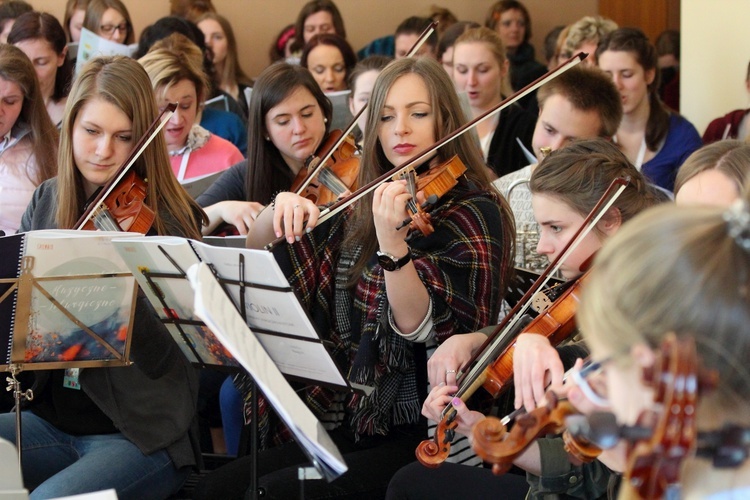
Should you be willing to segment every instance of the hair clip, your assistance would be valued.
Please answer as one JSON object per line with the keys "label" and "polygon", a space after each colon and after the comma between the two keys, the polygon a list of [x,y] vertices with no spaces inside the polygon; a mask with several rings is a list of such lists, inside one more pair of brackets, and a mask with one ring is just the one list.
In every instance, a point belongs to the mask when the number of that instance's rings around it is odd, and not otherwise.
{"label": "hair clip", "polygon": [[727,223],[729,236],[732,237],[739,246],[746,251],[750,252],[750,208],[744,200],[740,199],[732,204],[723,214],[723,220]]}

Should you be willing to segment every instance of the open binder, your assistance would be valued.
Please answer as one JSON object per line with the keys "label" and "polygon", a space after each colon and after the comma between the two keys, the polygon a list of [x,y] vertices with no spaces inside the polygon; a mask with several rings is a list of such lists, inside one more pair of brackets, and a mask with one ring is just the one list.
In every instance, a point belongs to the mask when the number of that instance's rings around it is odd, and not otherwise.
{"label": "open binder", "polygon": [[27,370],[113,366],[129,365],[130,338],[137,288],[134,278],[112,246],[112,239],[132,236],[117,232],[86,232],[63,230],[42,230],[13,235],[0,238],[0,363],[0,370],[9,371],[12,364]]}

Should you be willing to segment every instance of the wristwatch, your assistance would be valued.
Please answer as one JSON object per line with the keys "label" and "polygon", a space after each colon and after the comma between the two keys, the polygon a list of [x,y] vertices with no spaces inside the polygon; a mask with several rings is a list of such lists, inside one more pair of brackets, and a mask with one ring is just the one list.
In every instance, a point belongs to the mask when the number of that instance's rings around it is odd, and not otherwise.
{"label": "wristwatch", "polygon": [[412,257],[409,250],[406,255],[399,259],[392,255],[381,251],[377,251],[377,255],[378,261],[382,268],[386,271],[394,272],[400,269],[410,261]]}

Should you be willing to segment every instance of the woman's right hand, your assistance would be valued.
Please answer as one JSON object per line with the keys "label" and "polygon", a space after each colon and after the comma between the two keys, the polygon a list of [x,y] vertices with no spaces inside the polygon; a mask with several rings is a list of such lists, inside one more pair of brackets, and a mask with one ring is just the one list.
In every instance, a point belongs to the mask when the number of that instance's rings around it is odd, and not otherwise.
{"label": "woman's right hand", "polygon": [[277,195],[273,204],[273,230],[276,237],[279,238],[285,236],[288,243],[293,243],[295,240],[299,240],[304,233],[311,230],[317,223],[320,211],[316,204],[310,200],[290,192],[282,192]]}
{"label": "woman's right hand", "polygon": [[455,420],[457,424],[456,431],[470,438],[474,425],[485,417],[482,413],[468,409],[461,399],[453,396],[459,388],[454,385],[441,385],[434,387],[428,395],[423,405],[422,411],[422,415],[433,421],[438,422],[442,419],[442,413],[446,406],[451,402],[458,415]]}
{"label": "woman's right hand", "polygon": [[473,332],[464,334],[456,334],[443,341],[430,357],[427,364],[428,370],[428,379],[431,386],[435,387],[442,383],[455,386],[459,370],[464,367],[471,358],[476,350],[483,345],[487,338],[487,336],[480,332]]}

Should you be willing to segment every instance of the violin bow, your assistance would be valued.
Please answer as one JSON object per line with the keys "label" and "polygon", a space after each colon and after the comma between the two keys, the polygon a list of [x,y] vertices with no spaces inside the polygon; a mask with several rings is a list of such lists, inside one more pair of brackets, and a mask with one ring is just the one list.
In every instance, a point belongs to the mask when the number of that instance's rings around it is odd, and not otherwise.
{"label": "violin bow", "polygon": [[99,193],[94,200],[90,203],[85,212],[79,219],[75,226],[75,230],[81,230],[101,206],[106,198],[115,188],[137,160],[157,135],[163,128],[176,110],[177,103],[169,103],[159,114],[133,149],[130,155],[123,163],[115,175]]}
{"label": "violin bow", "polygon": [[[579,52],[553,70],[548,72],[502,101],[491,109],[447,135],[413,158],[394,168],[355,191],[351,195],[336,202],[332,205],[322,210],[318,219],[318,224],[324,222],[374,190],[382,183],[397,178],[400,173],[419,164],[425,160],[441,147],[467,132],[479,124],[493,116],[578,64],[588,56],[585,52]],[[283,236],[271,242],[264,247],[269,251],[279,244],[288,241]]]}
{"label": "violin bow", "polygon": [[[509,332],[511,332],[531,305],[531,299],[537,290],[545,286],[553,274],[557,272],[564,263],[612,206],[620,195],[630,182],[630,178],[615,178],[603,195],[559,255],[552,262],[509,313],[493,331],[471,360],[457,373],[459,389],[456,395],[462,399],[471,395],[476,385],[475,381],[479,379],[485,369],[497,355],[496,348]],[[450,403],[444,410],[444,416],[451,410],[455,411]]]}
{"label": "violin bow", "polygon": [[[343,132],[341,136],[329,149],[325,154],[311,173],[307,176],[298,189],[296,194],[300,195],[315,177],[317,176],[334,153],[352,132],[357,124],[357,121],[367,109],[369,105],[369,100],[353,117],[349,124]],[[424,30],[405,57],[413,57],[430,36],[436,29],[438,22],[434,21]]]}

